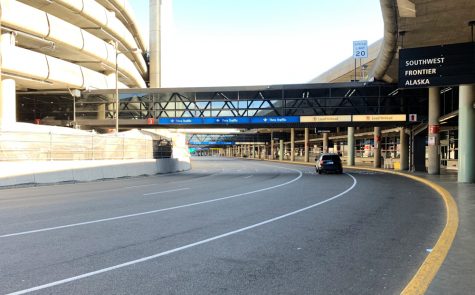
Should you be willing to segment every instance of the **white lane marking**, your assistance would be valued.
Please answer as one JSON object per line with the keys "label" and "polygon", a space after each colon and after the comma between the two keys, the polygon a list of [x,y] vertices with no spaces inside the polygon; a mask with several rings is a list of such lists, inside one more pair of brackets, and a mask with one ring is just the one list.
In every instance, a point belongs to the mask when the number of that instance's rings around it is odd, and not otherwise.
{"label": "white lane marking", "polygon": [[352,186],[343,192],[325,200],[301,209],[270,219],[245,227],[229,232],[206,239],[193,243],[145,257],[120,264],[95,271],[64,279],[27,289],[7,294],[5,295],[19,295],[28,293],[60,285],[96,275],[140,263],[171,254],[181,251],[204,244],[240,233],[246,231],[283,219],[298,214],[334,200],[344,195],[353,189],[357,185],[357,180],[352,175],[345,173],[353,179],[353,183]]}
{"label": "white lane marking", "polygon": [[0,238],[4,238],[24,235],[55,230],[74,227],[116,220],[140,216],[146,215],[179,209],[189,207],[211,203],[234,198],[247,195],[253,194],[273,189],[287,185],[292,183],[298,180],[302,177],[303,173],[299,170],[283,167],[278,167],[280,168],[297,172],[299,173],[299,176],[287,182],[277,185],[253,191],[238,194],[209,200],[171,207],[149,211],[125,215],[101,219],[77,223],[45,228],[14,233],[8,234],[0,235]]}
{"label": "white lane marking", "polygon": [[[160,183],[153,183],[151,184],[146,184],[130,186],[123,187],[111,189],[100,190],[96,190],[93,192],[105,192],[120,191],[125,189],[140,188],[145,187],[163,185]],[[70,194],[80,194],[85,192],[79,191],[77,192],[73,192]],[[174,174],[178,174],[181,172],[176,172],[172,173],[168,173],[167,176]],[[209,176],[213,176],[218,174],[222,172],[219,171],[214,174],[209,175]],[[111,182],[113,181],[116,182],[113,179]],[[223,170],[222,168],[221,171]]]}
{"label": "white lane marking", "polygon": [[248,175],[250,176],[242,177],[246,179],[249,178],[253,177],[253,175]]}
{"label": "white lane marking", "polygon": [[184,190],[188,190],[191,188],[180,188],[182,189],[177,189],[164,191],[149,193],[144,194],[144,196],[148,196],[153,195],[162,194],[172,192],[182,191]]}
{"label": "white lane marking", "polygon": [[112,189],[115,190],[119,190],[123,189],[136,188],[144,187],[153,186],[162,185],[159,183],[152,183],[154,184],[150,184],[138,185],[130,186],[118,189]]}

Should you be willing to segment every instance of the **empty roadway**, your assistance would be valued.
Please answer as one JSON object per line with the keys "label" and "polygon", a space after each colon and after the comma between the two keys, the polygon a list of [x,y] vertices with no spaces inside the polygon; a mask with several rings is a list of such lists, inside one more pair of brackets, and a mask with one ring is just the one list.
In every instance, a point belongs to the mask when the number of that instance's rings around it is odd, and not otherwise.
{"label": "empty roadway", "polygon": [[312,167],[263,162],[214,158],[195,158],[191,172],[85,183],[4,189],[0,191],[0,293],[69,294],[398,294],[415,273],[442,230],[445,221],[443,201],[431,189],[417,182],[397,176],[371,172],[349,171],[342,175],[316,175]]}

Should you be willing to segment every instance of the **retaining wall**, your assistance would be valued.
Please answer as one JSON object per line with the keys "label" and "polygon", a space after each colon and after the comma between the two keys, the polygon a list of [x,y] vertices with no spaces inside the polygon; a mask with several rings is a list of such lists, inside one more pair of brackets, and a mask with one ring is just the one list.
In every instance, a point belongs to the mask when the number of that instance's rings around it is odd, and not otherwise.
{"label": "retaining wall", "polygon": [[152,175],[164,173],[169,173],[185,171],[191,169],[190,158],[169,158],[171,159],[125,160],[56,161],[12,162],[6,162],[0,163],[0,187],[28,184],[46,184],[66,182],[79,182],[126,177],[131,177],[145,175]]}

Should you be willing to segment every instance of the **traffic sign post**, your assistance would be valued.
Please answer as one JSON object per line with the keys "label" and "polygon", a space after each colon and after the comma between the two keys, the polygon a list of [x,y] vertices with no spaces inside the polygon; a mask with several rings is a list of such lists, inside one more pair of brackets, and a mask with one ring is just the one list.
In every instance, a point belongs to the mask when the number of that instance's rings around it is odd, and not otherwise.
{"label": "traffic sign post", "polygon": [[354,80],[356,83],[357,79],[357,70],[356,72],[357,66],[357,59],[368,58],[368,41],[366,40],[359,40],[357,41],[353,41],[353,58],[355,59],[354,76]]}
{"label": "traffic sign post", "polygon": [[356,59],[368,58],[368,41],[366,40],[360,40],[358,41],[353,41],[353,57]]}

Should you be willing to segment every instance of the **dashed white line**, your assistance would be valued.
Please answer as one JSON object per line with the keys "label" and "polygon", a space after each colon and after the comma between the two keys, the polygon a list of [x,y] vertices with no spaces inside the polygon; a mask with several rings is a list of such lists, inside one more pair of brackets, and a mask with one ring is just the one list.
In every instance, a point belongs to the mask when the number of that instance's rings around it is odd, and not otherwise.
{"label": "dashed white line", "polygon": [[180,191],[188,190],[191,188],[179,188],[181,189],[176,189],[164,191],[149,193],[144,194],[144,196],[149,196],[154,195],[167,193],[171,192],[175,192]]}
{"label": "dashed white line", "polygon": [[246,179],[249,178],[253,177],[253,175],[248,175],[250,176],[242,177]]}
{"label": "dashed white line", "polygon": [[41,290],[60,285],[75,281],[96,275],[126,267],[132,265],[144,262],[181,251],[204,244],[240,233],[246,231],[283,219],[303,212],[324,204],[336,199],[344,195],[353,189],[357,185],[357,181],[352,175],[348,174],[353,180],[352,186],[343,192],[325,200],[301,209],[282,215],[245,227],[229,232],[206,239],[202,240],[186,245],[145,257],[120,264],[102,269],[57,281],[7,294],[8,295],[19,295]]}
{"label": "dashed white line", "polygon": [[81,226],[98,223],[111,221],[140,216],[152,214],[184,208],[206,204],[211,203],[243,196],[274,189],[280,187],[290,184],[298,180],[302,177],[303,173],[299,170],[283,167],[279,168],[294,171],[300,173],[297,177],[287,182],[277,185],[257,190],[224,197],[198,202],[166,208],[143,212],[119,216],[77,223],[45,228],[14,233],[8,234],[0,235],[0,238],[5,238],[24,235],[43,232],[56,230]]}

